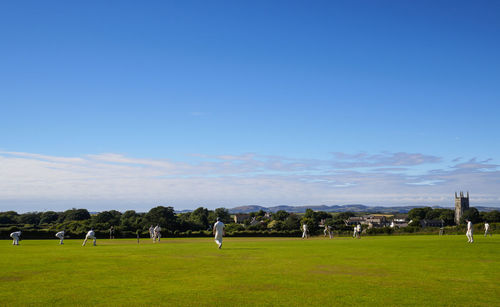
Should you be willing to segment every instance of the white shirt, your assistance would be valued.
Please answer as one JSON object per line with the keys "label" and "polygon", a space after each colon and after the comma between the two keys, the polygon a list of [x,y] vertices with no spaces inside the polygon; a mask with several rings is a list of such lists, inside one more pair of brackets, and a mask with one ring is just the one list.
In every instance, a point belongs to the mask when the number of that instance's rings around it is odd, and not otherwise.
{"label": "white shirt", "polygon": [[361,231],[361,226],[359,225],[357,225],[357,231]]}
{"label": "white shirt", "polygon": [[18,232],[14,232],[10,234],[11,238],[13,236],[15,236],[19,237],[21,235],[21,231],[16,231]]}
{"label": "white shirt", "polygon": [[472,223],[470,220],[467,224],[467,230],[470,231],[472,230]]}
{"label": "white shirt", "polygon": [[91,237],[95,236],[95,234],[93,230],[91,230],[87,233],[87,237]]}
{"label": "white shirt", "polygon": [[488,230],[490,225],[488,223],[484,223],[486,224],[484,225],[486,230]]}
{"label": "white shirt", "polygon": [[64,231],[61,231],[57,233],[56,234],[55,236],[57,237],[64,236]]}
{"label": "white shirt", "polygon": [[219,221],[214,224],[214,227],[216,231],[216,233],[218,233],[222,234],[223,230],[225,226],[223,222]]}
{"label": "white shirt", "polygon": [[303,226],[303,231],[307,231],[307,224],[303,224],[303,225],[302,228]]}
{"label": "white shirt", "polygon": [[156,226],[154,229],[154,232],[157,233],[161,231],[161,227],[160,226]]}

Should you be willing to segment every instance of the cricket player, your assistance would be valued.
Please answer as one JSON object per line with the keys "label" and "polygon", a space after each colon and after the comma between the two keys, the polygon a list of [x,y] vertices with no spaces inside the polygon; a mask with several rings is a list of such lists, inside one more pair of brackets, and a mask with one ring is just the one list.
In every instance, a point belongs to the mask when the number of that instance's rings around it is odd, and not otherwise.
{"label": "cricket player", "polygon": [[14,232],[10,234],[10,237],[13,238],[13,245],[19,245],[19,239],[21,235],[21,231],[16,231],[18,232]]}
{"label": "cricket player", "polygon": [[357,236],[357,225],[354,225],[353,232],[353,238],[356,238]]}
{"label": "cricket player", "polygon": [[305,222],[302,226],[303,233],[302,235],[302,239],[306,238],[307,240],[308,236],[308,230],[307,225]]}
{"label": "cricket player", "polygon": [[357,238],[360,239],[361,233],[362,229],[361,231],[361,224],[358,224],[356,228]]}
{"label": "cricket player", "polygon": [[488,222],[486,221],[484,225],[485,229],[485,230],[484,236],[486,237],[488,233],[491,237],[492,235],[490,231],[489,233],[490,226]]}
{"label": "cricket player", "polygon": [[85,246],[88,239],[93,239],[93,245],[96,246],[96,238],[95,233],[92,228],[86,235],[85,239],[82,245],[83,246]]}
{"label": "cricket player", "polygon": [[152,224],[149,229],[150,237],[152,240],[154,237],[154,228]]}
{"label": "cricket player", "polygon": [[331,240],[332,237],[332,231],[331,226],[325,225],[324,234],[325,238],[328,235]]}
{"label": "cricket player", "polygon": [[154,231],[153,229],[154,234],[153,240],[155,243],[157,238],[159,243],[160,242],[161,236],[161,228],[158,224],[154,229]]}
{"label": "cricket player", "polygon": [[473,226],[471,221],[470,220],[466,220],[467,222],[467,230],[466,235],[468,239],[468,243],[473,243]]}
{"label": "cricket player", "polygon": [[61,232],[57,232],[55,235],[56,237],[60,239],[60,245],[65,244],[63,243],[65,231],[60,231]]}
{"label": "cricket player", "polygon": [[225,226],[223,222],[221,222],[219,217],[217,217],[217,222],[214,224],[213,229],[213,233],[215,236],[215,241],[218,246],[219,249],[221,249],[222,245],[223,235],[225,235]]}

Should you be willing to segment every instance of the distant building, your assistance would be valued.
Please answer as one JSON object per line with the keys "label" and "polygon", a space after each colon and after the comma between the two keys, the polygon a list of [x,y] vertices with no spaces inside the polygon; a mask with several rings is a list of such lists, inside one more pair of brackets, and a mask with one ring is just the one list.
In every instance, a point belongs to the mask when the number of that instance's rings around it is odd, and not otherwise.
{"label": "distant building", "polygon": [[234,218],[234,222],[238,224],[240,224],[244,223],[245,220],[250,219],[250,214],[235,214],[233,218]]}
{"label": "distant building", "polygon": [[364,224],[365,222],[365,218],[363,217],[350,217],[349,219],[344,221],[347,227],[348,226],[360,224]]}
{"label": "distant building", "polygon": [[393,217],[389,215],[368,215],[366,216],[365,217],[365,223],[368,224],[369,228],[376,227],[382,227],[389,226],[390,224],[388,221],[387,216]]}
{"label": "distant building", "polygon": [[458,225],[462,216],[464,211],[468,209],[469,209],[469,192],[467,192],[467,196],[464,196],[463,192],[461,191],[459,197],[455,191],[455,223]]}
{"label": "distant building", "polygon": [[388,219],[389,218],[393,217],[393,215],[372,214],[374,215],[367,215],[360,217],[350,217],[347,221],[346,219],[345,224],[348,226],[360,224],[369,226],[368,227],[368,228],[377,227],[385,227],[390,225],[390,223]]}
{"label": "distant building", "polygon": [[444,225],[444,221],[442,220],[429,220],[423,219],[425,220],[421,220],[420,223],[422,228],[429,227],[443,227]]}

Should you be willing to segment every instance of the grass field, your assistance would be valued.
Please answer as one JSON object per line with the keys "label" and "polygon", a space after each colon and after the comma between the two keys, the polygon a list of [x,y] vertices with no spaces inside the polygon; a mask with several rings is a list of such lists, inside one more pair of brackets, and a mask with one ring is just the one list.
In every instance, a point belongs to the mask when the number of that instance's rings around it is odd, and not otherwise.
{"label": "grass field", "polygon": [[475,244],[467,244],[465,236],[393,236],[365,237],[360,240],[345,238],[303,240],[295,238],[227,238],[221,251],[211,239],[203,238],[181,239],[165,239],[158,245],[144,239],[139,246],[135,240],[98,240],[98,245],[81,247],[82,240],[66,240],[63,246],[58,245],[58,240],[23,240],[20,246],[12,246],[10,241],[0,240],[0,306],[52,306],[56,305],[77,306],[241,306],[341,306],[345,305],[408,306],[500,306],[500,236],[488,237],[477,235]]}

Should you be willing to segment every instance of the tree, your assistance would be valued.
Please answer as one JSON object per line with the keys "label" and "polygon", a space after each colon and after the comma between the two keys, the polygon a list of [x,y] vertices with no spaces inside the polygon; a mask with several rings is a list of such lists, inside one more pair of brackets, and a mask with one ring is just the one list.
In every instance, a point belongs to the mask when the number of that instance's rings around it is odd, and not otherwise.
{"label": "tree", "polygon": [[272,215],[272,216],[274,220],[285,221],[290,214],[284,210],[278,210],[277,212]]}
{"label": "tree", "polygon": [[442,210],[438,218],[439,219],[443,220],[443,221],[446,226],[450,226],[455,224],[454,217],[454,210],[448,209],[440,209]]}
{"label": "tree", "polygon": [[29,224],[38,225],[40,221],[40,213],[33,212],[29,212],[20,215],[19,218],[20,223],[25,224]]}
{"label": "tree", "polygon": [[52,211],[46,211],[41,214],[40,224],[49,224],[54,223],[58,220],[59,216],[59,213]]}
{"label": "tree", "polygon": [[203,230],[207,229],[210,225],[209,220],[209,210],[203,207],[200,207],[190,213],[188,221],[194,225],[197,229],[194,230]]}
{"label": "tree", "polygon": [[312,235],[316,234],[319,228],[317,223],[313,218],[309,217],[304,217],[301,221],[301,225],[306,224],[310,235]]}
{"label": "tree", "polygon": [[97,223],[105,223],[109,225],[109,226],[114,225],[119,225],[120,221],[121,213],[117,211],[113,210],[111,211],[104,211],[99,213],[94,217],[94,221]]}
{"label": "tree", "polygon": [[154,225],[159,225],[163,228],[165,228],[171,231],[175,231],[178,223],[177,218],[172,207],[156,206],[158,207],[153,208],[146,214],[145,218],[147,223]]}
{"label": "tree", "polygon": [[258,217],[264,217],[266,213],[264,210],[260,209],[256,214],[255,216]]}
{"label": "tree", "polygon": [[464,211],[460,221],[461,224],[465,222],[465,220],[469,220],[474,224],[482,221],[478,210],[476,208],[472,207],[470,207],[470,208]]}
{"label": "tree", "polygon": [[274,220],[269,223],[268,222],[267,228],[271,230],[282,230],[284,227],[284,222],[279,220]]}
{"label": "tree", "polygon": [[284,226],[286,229],[287,230],[299,230],[300,228],[300,221],[299,217],[295,214],[291,213],[284,222]]}
{"label": "tree", "polygon": [[231,218],[229,213],[227,209],[223,208],[216,208],[214,212],[216,217],[218,217],[222,222],[226,224],[231,222]]}
{"label": "tree", "polygon": [[72,208],[74,209],[67,210],[60,215],[59,219],[63,221],[78,221],[87,220],[91,218],[90,213],[86,210],[88,209],[78,209]]}
{"label": "tree", "polygon": [[424,208],[415,208],[411,209],[408,213],[408,218],[411,220],[420,220],[425,219],[427,215],[433,209],[430,207],[426,207]]}
{"label": "tree", "polygon": [[480,215],[482,220],[486,222],[486,221],[490,223],[496,223],[500,222],[500,211],[496,210],[492,210],[494,211],[486,212],[481,212]]}
{"label": "tree", "polygon": [[18,219],[19,215],[17,212],[13,211],[8,211],[6,212],[0,212],[0,224],[14,224],[18,223]]}

